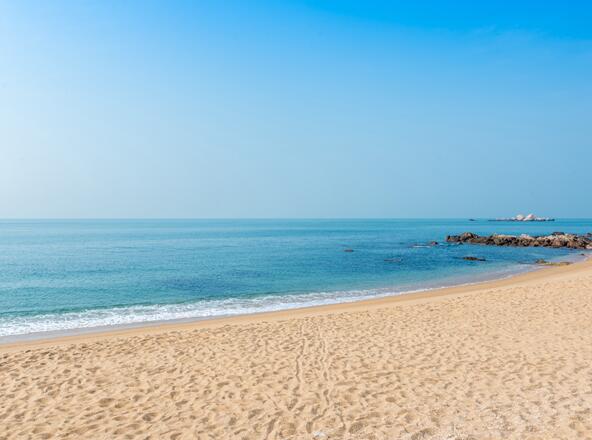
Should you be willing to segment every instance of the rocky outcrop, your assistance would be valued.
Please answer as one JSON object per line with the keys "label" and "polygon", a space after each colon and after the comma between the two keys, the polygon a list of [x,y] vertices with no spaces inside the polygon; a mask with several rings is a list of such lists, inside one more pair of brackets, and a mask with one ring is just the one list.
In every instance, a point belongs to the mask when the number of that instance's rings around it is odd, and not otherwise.
{"label": "rocky outcrop", "polygon": [[584,235],[568,234],[558,232],[545,236],[532,236],[524,234],[519,236],[496,234],[488,236],[482,236],[469,232],[462,233],[464,234],[448,236],[446,241],[452,243],[464,243],[501,246],[532,247],[548,247],[559,248],[582,249],[592,250],[592,237],[588,234]]}
{"label": "rocky outcrop", "polygon": [[486,261],[486,259],[485,258],[470,256],[466,256],[461,258],[464,260],[471,261]]}

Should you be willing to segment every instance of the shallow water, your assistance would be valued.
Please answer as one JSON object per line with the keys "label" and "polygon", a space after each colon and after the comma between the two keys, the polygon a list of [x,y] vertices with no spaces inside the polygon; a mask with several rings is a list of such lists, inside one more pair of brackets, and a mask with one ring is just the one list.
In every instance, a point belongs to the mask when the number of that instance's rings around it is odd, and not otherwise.
{"label": "shallow water", "polygon": [[[347,301],[501,277],[535,268],[531,263],[537,259],[574,259],[581,251],[534,248],[503,248],[467,245],[446,245],[445,235],[470,231],[482,234],[498,233],[539,235],[557,231],[580,233],[592,232],[592,220],[564,220],[547,223],[510,223],[458,220],[50,220],[44,221],[0,220],[0,336],[4,336],[174,319],[203,318]],[[486,262],[470,262],[461,259],[468,255],[486,258]],[[439,246],[429,246],[430,241],[439,241]]]}

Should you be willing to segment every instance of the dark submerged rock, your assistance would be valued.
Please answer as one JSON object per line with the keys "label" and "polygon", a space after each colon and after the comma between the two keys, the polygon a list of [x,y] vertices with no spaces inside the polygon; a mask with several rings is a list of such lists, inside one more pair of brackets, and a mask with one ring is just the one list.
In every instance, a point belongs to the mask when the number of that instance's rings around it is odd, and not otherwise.
{"label": "dark submerged rock", "polygon": [[543,259],[537,259],[535,262],[535,264],[543,265],[548,266],[564,266],[572,264],[571,262],[561,261],[563,262],[550,262]]}

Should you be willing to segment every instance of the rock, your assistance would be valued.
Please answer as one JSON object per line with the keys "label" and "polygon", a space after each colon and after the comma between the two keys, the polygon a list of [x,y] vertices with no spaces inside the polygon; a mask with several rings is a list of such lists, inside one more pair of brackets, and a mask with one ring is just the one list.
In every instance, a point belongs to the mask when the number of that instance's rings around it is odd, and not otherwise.
{"label": "rock", "polygon": [[502,246],[529,247],[544,247],[563,248],[592,250],[592,236],[588,235],[580,235],[557,232],[547,236],[532,236],[525,234],[519,236],[496,234],[489,236],[480,236],[470,232],[466,232],[459,235],[447,236],[446,241],[450,243],[463,243]]}
{"label": "rock", "polygon": [[535,261],[535,265],[536,264],[548,266],[564,266],[572,264],[571,262],[564,262],[566,261],[558,262],[549,262],[543,259],[539,259]]}
{"label": "rock", "polygon": [[478,257],[470,256],[466,256],[461,258],[464,260],[471,261],[486,261],[486,259]]}
{"label": "rock", "polygon": [[460,241],[464,241],[477,238],[478,236],[478,235],[473,233],[467,232],[466,232],[460,235]]}

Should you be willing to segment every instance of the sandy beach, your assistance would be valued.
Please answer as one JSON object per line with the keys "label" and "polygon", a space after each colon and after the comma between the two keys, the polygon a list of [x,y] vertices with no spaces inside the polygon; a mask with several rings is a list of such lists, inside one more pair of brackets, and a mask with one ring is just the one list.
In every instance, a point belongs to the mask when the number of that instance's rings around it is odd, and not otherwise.
{"label": "sandy beach", "polygon": [[568,266],[550,268],[500,281],[391,298],[210,321],[141,328],[0,346],[0,439],[31,438],[256,439],[568,439],[592,437],[592,260]]}

